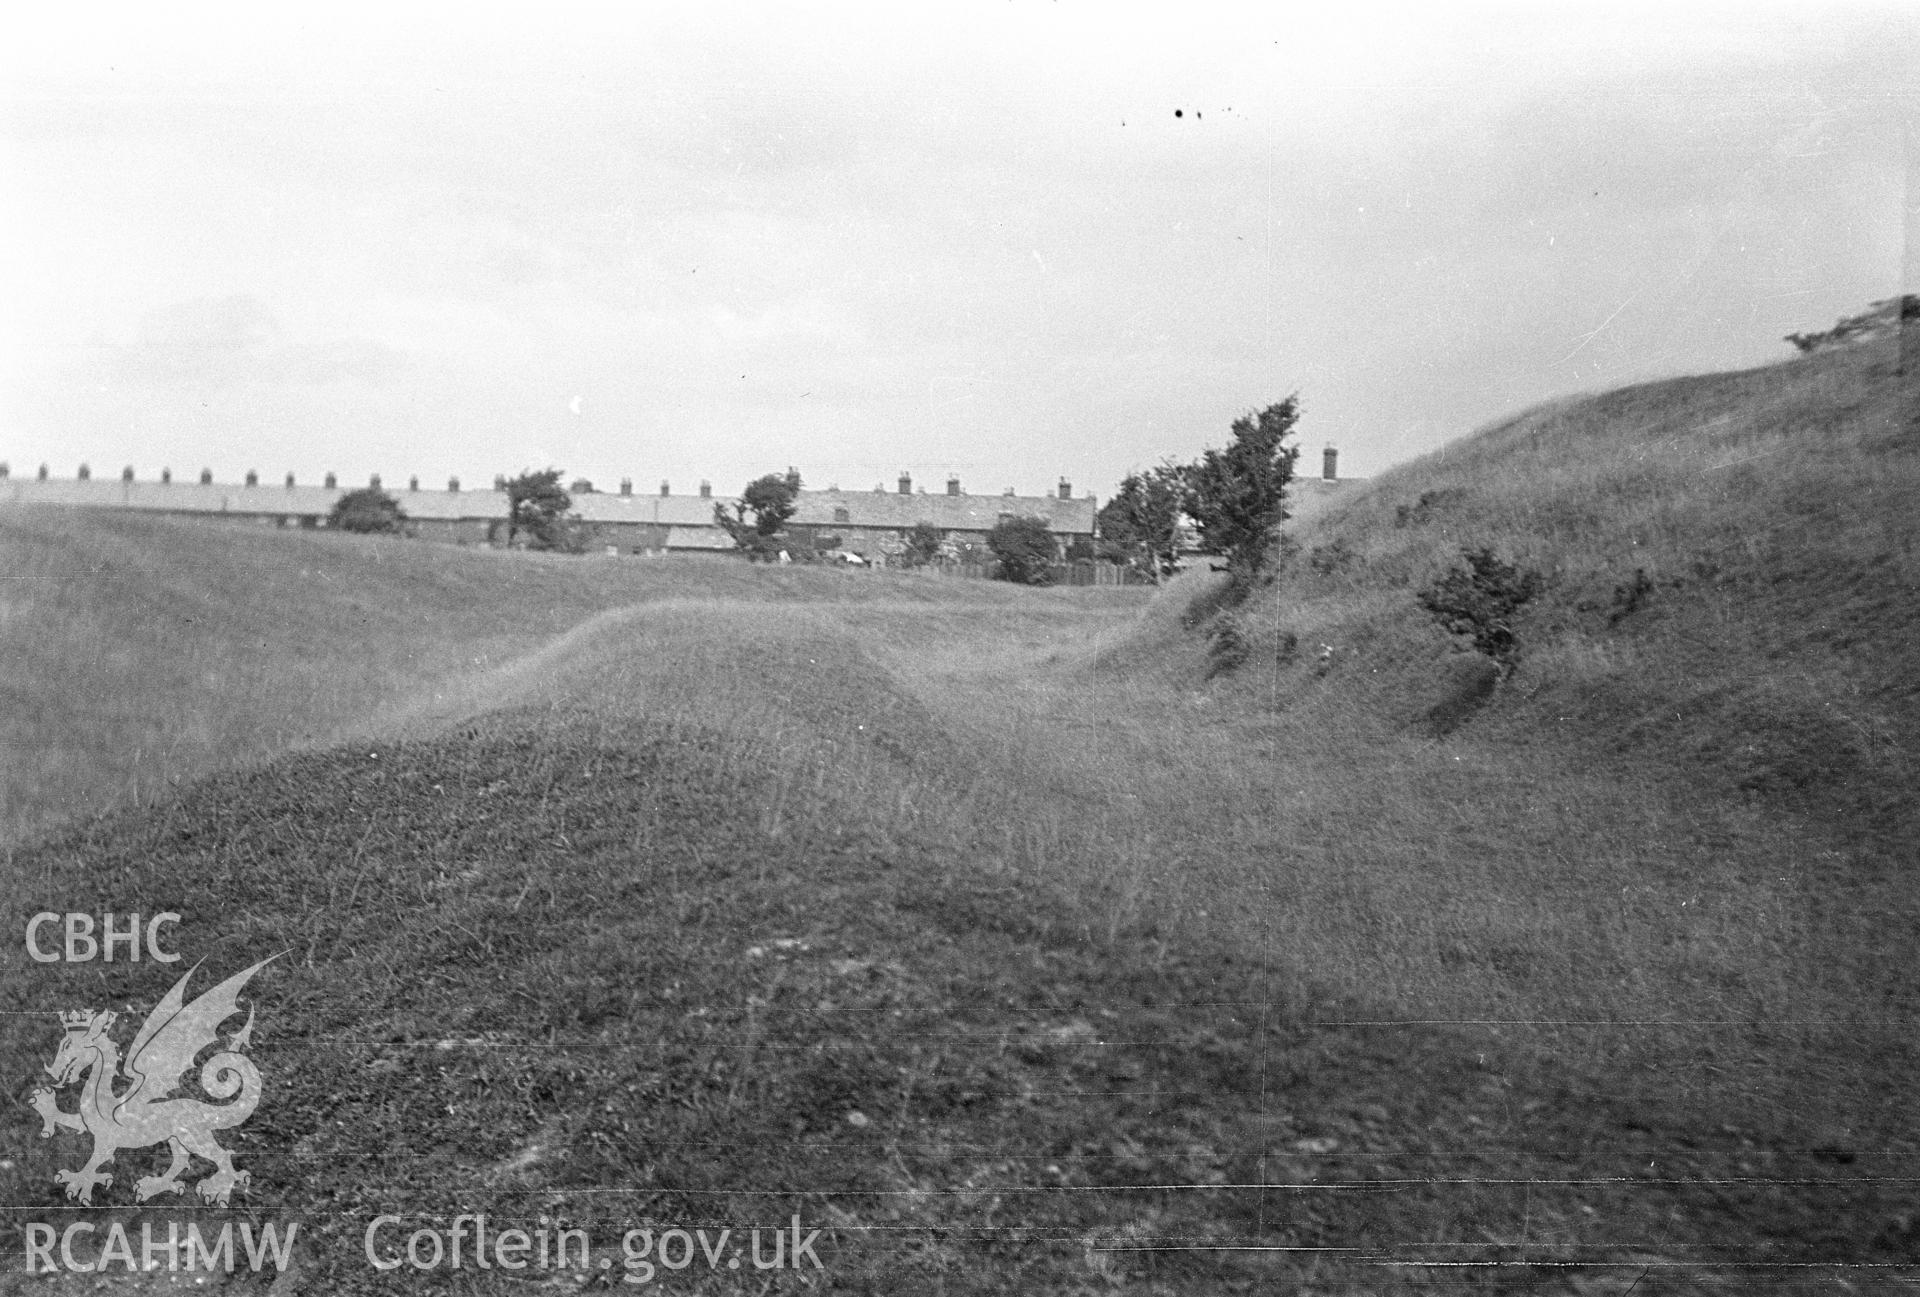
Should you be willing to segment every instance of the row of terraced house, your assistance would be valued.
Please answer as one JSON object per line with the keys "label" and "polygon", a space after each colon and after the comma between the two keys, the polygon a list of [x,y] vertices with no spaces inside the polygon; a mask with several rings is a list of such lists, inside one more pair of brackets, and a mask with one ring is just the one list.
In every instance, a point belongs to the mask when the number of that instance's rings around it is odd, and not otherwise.
{"label": "row of terraced house", "polygon": [[[902,473],[894,491],[801,490],[792,525],[839,538],[839,548],[875,561],[900,552],[906,533],[918,523],[931,523],[954,541],[983,543],[989,531],[1009,516],[1036,516],[1045,520],[1065,551],[1076,539],[1093,539],[1097,503],[1089,493],[1076,497],[1065,478],[1051,495],[1021,495],[1010,488],[996,495],[966,493],[952,476],[941,493],[916,490],[910,476]],[[253,471],[239,484],[217,482],[203,469],[197,481],[175,481],[167,470],[144,481],[129,467],[117,479],[93,477],[84,466],[75,478],[55,478],[43,466],[34,477],[14,475],[0,464],[0,501],[77,507],[129,509],[259,526],[323,528],[345,488],[329,473],[321,486],[301,485],[291,473],[280,483],[263,483]],[[622,556],[731,551],[734,543],[714,518],[715,499],[709,483],[701,482],[697,494],[673,493],[665,481],[655,493],[636,493],[625,479],[617,492],[575,491],[571,510],[594,529],[594,543]],[[409,530],[419,538],[466,545],[505,545],[509,500],[499,478],[490,489],[466,489],[454,478],[443,489],[423,488],[416,477],[403,488],[385,488],[377,475],[368,484],[389,491],[406,514]]]}

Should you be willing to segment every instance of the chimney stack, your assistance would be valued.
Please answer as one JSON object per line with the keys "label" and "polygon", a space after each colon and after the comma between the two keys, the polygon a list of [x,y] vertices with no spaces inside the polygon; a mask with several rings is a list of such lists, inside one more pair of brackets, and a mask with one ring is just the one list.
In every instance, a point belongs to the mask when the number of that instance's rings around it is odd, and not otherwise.
{"label": "chimney stack", "polygon": [[246,473],[244,479],[244,484],[248,487],[256,487],[258,484],[258,474],[256,470],[249,469]]}
{"label": "chimney stack", "polygon": [[699,494],[701,498],[710,498],[712,493],[710,480],[702,480],[699,486]]}
{"label": "chimney stack", "polygon": [[957,496],[961,494],[961,485],[960,480],[957,475],[950,475],[947,481],[947,494],[950,496]]}
{"label": "chimney stack", "polygon": [[507,480],[504,474],[496,474],[493,484],[493,490],[499,492],[505,492],[507,485]]}
{"label": "chimney stack", "polygon": [[369,488],[375,490],[381,489],[382,484],[380,475],[376,473],[370,476],[369,483]]}
{"label": "chimney stack", "polygon": [[[134,481],[135,474],[132,465],[125,466],[121,476],[123,482],[130,483]],[[0,470],[0,476],[5,476],[4,472]]]}
{"label": "chimney stack", "polygon": [[285,485],[286,489],[291,490],[295,488],[296,482],[294,473],[290,472],[286,474]]}
{"label": "chimney stack", "polygon": [[163,467],[160,476],[160,481],[162,485],[170,484],[171,480],[171,471],[170,467]]}
{"label": "chimney stack", "polygon": [[620,481],[620,496],[632,496],[632,479],[623,477]]}
{"label": "chimney stack", "polygon": [[47,464],[43,462],[38,468],[37,475],[39,481],[46,481],[49,477],[49,468]]}
{"label": "chimney stack", "polygon": [[83,463],[79,465],[77,477],[81,481],[86,481],[90,479],[90,468],[88,464]]}
{"label": "chimney stack", "polygon": [[1337,480],[1337,450],[1329,444],[1323,451],[1323,480],[1332,481]]}
{"label": "chimney stack", "polygon": [[457,494],[460,490],[460,481],[457,476],[449,477],[447,489],[450,494]]}
{"label": "chimney stack", "polygon": [[912,484],[910,474],[904,471],[898,476],[897,489],[899,495],[910,495],[912,491]]}
{"label": "chimney stack", "polygon": [[337,477],[335,473],[331,472],[327,472],[324,476],[324,488],[330,490],[337,489]]}
{"label": "chimney stack", "polygon": [[659,496],[666,497],[670,495],[670,485],[668,481],[662,480],[659,486]]}
{"label": "chimney stack", "polygon": [[213,481],[213,477],[210,468],[203,467],[199,479],[201,485],[211,485]]}
{"label": "chimney stack", "polygon": [[1058,498],[1062,500],[1069,500],[1072,498],[1070,481],[1064,476],[1059,479],[1058,488]]}

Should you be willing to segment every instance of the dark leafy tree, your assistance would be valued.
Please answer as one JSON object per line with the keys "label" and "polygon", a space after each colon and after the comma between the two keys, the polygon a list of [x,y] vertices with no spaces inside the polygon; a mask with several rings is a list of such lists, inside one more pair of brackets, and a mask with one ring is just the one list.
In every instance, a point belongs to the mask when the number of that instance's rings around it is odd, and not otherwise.
{"label": "dark leafy tree", "polygon": [[1145,474],[1133,474],[1124,479],[1117,494],[1100,509],[1096,520],[1104,552],[1150,574],[1156,584],[1172,572],[1179,550],[1179,519],[1186,487],[1186,470],[1176,465],[1165,464]]}
{"label": "dark leafy tree", "polygon": [[1003,519],[987,535],[987,545],[999,563],[1001,578],[1020,584],[1039,585],[1051,584],[1051,567],[1057,556],[1057,544],[1046,520],[1031,515]]}
{"label": "dark leafy tree", "polygon": [[945,535],[940,529],[930,522],[923,521],[915,524],[908,531],[904,539],[905,549],[903,557],[908,566],[924,566],[935,562],[940,554]]}
{"label": "dark leafy tree", "polygon": [[507,535],[509,546],[524,532],[530,548],[545,550],[570,548],[575,538],[570,533],[578,529],[567,525],[572,499],[560,485],[561,471],[555,467],[536,472],[529,469],[503,483],[509,506]]}
{"label": "dark leafy tree", "polygon": [[398,501],[379,488],[369,487],[348,491],[337,500],[330,511],[329,526],[348,532],[371,534],[404,534],[407,519]]}
{"label": "dark leafy tree", "polygon": [[767,474],[749,483],[732,507],[720,504],[714,506],[715,520],[732,538],[736,546],[752,560],[772,561],[783,547],[781,540],[789,522],[797,510],[801,479],[797,471],[790,467],[785,474]]}
{"label": "dark leafy tree", "polygon": [[1284,444],[1299,418],[1298,395],[1291,395],[1283,401],[1233,423],[1231,443],[1224,449],[1207,449],[1200,460],[1183,471],[1183,506],[1196,525],[1204,552],[1226,556],[1233,587],[1244,594],[1267,566],[1270,550],[1287,515],[1285,504],[1286,490],[1293,477],[1299,447]]}
{"label": "dark leafy tree", "polygon": [[1503,675],[1511,671],[1519,658],[1514,626],[1518,610],[1533,599],[1543,585],[1540,573],[1501,561],[1489,548],[1463,550],[1464,566],[1457,566],[1417,593],[1418,600],[1444,630],[1470,639],[1475,650],[1496,662]]}

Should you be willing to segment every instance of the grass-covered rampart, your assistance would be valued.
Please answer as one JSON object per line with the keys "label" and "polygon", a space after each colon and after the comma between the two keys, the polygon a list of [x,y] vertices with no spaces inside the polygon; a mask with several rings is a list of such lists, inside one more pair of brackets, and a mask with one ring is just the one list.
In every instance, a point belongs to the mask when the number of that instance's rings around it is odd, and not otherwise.
{"label": "grass-covered rampart", "polygon": [[[87,776],[70,787],[12,757],[15,823],[119,804],[13,849],[9,927],[39,909],[181,911],[180,945],[221,973],[284,948],[260,986],[259,1058],[274,1091],[237,1144],[256,1178],[241,1210],[312,1222],[311,1290],[385,1284],[359,1263],[356,1236],[372,1213],[750,1227],[801,1218],[828,1233],[831,1282],[850,1291],[1388,1291],[1451,1280],[1484,1291],[1713,1291],[1910,1281],[1920,1260],[1905,1083],[1913,1068],[1915,637],[1914,391],[1887,347],[1860,347],[1760,371],[1657,384],[1536,411],[1381,479],[1301,529],[1275,583],[1235,611],[1242,660],[1219,670],[1200,573],[1156,595],[726,565],[562,562],[380,542],[0,517],[0,536],[30,556],[9,643],[42,645],[18,685],[49,751]],[[12,964],[4,976],[6,1056],[40,1061],[55,1043],[49,1008],[151,1005],[172,969]],[[1539,582],[1511,612],[1513,657],[1481,671],[1419,595],[1480,547]],[[0,1186],[23,1211],[61,1210],[51,1177],[78,1145],[38,1141],[22,1064]],[[759,1281],[686,1272],[683,1287],[754,1291]]]}

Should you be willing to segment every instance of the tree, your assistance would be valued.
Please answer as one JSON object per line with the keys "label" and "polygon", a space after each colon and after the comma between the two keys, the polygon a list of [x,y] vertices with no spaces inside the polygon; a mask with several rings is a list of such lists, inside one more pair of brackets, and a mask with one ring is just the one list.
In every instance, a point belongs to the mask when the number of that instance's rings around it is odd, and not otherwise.
{"label": "tree", "polygon": [[1279,526],[1288,516],[1284,506],[1287,487],[1292,479],[1299,448],[1282,444],[1299,418],[1297,394],[1232,424],[1233,442],[1224,449],[1207,449],[1199,461],[1185,469],[1182,505],[1199,530],[1203,552],[1227,556],[1231,587],[1243,597],[1264,569]]}
{"label": "tree", "polygon": [[508,498],[508,543],[510,547],[521,531],[528,535],[530,549],[569,549],[578,529],[566,526],[572,498],[560,485],[561,472],[556,467],[537,472],[526,470],[503,484]]}
{"label": "tree", "polygon": [[1419,602],[1446,632],[1470,638],[1474,649],[1494,662],[1503,676],[1513,671],[1519,655],[1514,626],[1519,610],[1539,593],[1544,583],[1540,573],[1501,561],[1487,546],[1461,551],[1466,565],[1454,567],[1416,594]]}
{"label": "tree", "polygon": [[1003,518],[987,535],[987,545],[999,562],[1002,579],[1022,584],[1037,585],[1049,584],[1052,578],[1051,567],[1057,556],[1056,542],[1046,520],[1032,516]]}
{"label": "tree", "polygon": [[938,527],[926,520],[913,525],[905,537],[905,557],[909,566],[923,566],[933,563],[939,558],[945,535]]}
{"label": "tree", "polygon": [[732,538],[737,548],[745,552],[750,560],[772,560],[781,548],[780,539],[797,509],[801,480],[797,471],[790,467],[785,474],[767,474],[749,483],[729,514],[727,505],[714,505],[715,520]]}
{"label": "tree", "polygon": [[1132,474],[1124,479],[1117,494],[1100,509],[1096,519],[1101,541],[1108,553],[1148,572],[1156,584],[1173,571],[1179,549],[1179,520],[1185,487],[1186,469],[1165,463],[1145,474]]}
{"label": "tree", "polygon": [[348,491],[334,503],[329,516],[329,526],[343,531],[368,534],[382,533],[403,534],[407,519],[397,500],[379,488],[369,487]]}

